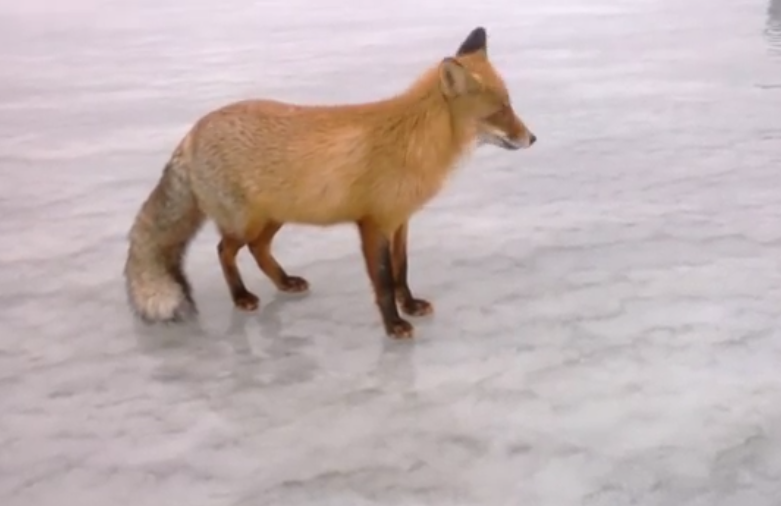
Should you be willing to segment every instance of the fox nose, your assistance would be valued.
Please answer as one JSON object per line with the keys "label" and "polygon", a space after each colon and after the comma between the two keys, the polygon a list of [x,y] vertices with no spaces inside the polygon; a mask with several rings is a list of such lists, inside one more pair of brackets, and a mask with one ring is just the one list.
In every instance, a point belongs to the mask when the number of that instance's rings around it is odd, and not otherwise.
{"label": "fox nose", "polygon": [[533,145],[537,140],[537,138],[534,134],[530,134],[529,142],[529,146]]}

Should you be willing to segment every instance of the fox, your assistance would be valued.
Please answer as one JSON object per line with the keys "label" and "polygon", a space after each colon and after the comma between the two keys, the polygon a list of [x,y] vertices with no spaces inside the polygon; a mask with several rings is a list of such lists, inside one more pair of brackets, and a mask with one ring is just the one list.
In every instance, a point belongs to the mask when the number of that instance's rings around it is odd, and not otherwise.
{"label": "fox", "polygon": [[488,144],[512,151],[531,147],[538,140],[516,112],[504,80],[489,60],[486,29],[480,25],[468,34],[456,51],[426,68],[407,88],[391,96],[369,102],[327,105],[291,103],[263,98],[239,100],[210,111],[196,120],[174,149],[155,187],[143,202],[130,228],[124,274],[129,304],[137,317],[148,324],[183,322],[199,314],[183,264],[189,245],[206,221],[213,221],[220,236],[216,254],[234,306],[239,310],[254,311],[259,307],[259,298],[247,289],[236,263],[237,253],[246,246],[258,267],[280,292],[303,294],[309,291],[308,280],[288,273],[272,254],[272,240],[286,223],[324,227],[342,224],[356,225],[366,272],[386,335],[397,340],[414,337],[414,326],[402,316],[424,316],[433,313],[433,303],[414,296],[408,281],[408,236],[410,219],[440,192],[449,176],[476,146]]}

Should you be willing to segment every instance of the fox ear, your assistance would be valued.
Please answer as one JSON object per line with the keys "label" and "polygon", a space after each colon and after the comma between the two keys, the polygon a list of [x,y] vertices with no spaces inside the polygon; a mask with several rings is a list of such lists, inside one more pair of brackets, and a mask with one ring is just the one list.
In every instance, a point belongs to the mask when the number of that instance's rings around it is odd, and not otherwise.
{"label": "fox ear", "polygon": [[467,38],[463,41],[456,54],[456,56],[461,56],[482,51],[482,52],[487,53],[487,33],[485,27],[478,27],[471,31]]}
{"label": "fox ear", "polygon": [[445,95],[452,98],[469,93],[473,83],[473,79],[469,71],[456,60],[451,57],[445,57],[440,66],[440,77],[442,90]]}

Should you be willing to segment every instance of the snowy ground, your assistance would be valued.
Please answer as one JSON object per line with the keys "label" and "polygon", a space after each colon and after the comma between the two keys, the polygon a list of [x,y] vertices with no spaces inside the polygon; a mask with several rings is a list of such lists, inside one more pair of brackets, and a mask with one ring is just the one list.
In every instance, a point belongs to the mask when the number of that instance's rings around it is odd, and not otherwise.
{"label": "snowy ground", "polygon": [[[779,506],[781,497],[781,0],[512,0],[477,2],[328,0],[206,1],[33,0],[0,4],[0,199],[2,334],[0,345],[0,505],[9,506],[320,505]],[[308,298],[292,300],[276,295],[244,252],[241,264],[249,285],[263,297],[263,311],[250,317],[233,312],[217,263],[213,230],[205,230],[194,245],[187,263],[202,312],[202,327],[155,332],[135,326],[126,307],[121,275],[128,226],[176,142],[199,115],[230,100],[257,95],[309,102],[366,100],[400,90],[424,67],[450,53],[478,23],[488,27],[493,60],[506,76],[519,111],[541,140],[531,151],[512,153],[486,147],[456,175],[446,192],[413,221],[411,255],[413,289],[436,302],[437,316],[418,324],[418,341],[400,344],[384,339],[352,229],[287,228],[275,246],[287,270],[308,277],[314,289]]]}

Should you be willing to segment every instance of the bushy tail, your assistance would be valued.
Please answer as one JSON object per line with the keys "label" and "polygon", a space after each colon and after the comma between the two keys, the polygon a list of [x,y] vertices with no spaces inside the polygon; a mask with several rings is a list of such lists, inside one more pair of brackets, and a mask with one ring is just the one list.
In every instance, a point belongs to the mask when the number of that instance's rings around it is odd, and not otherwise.
{"label": "bushy tail", "polygon": [[183,262],[188,245],[203,224],[205,217],[198,207],[197,202],[192,190],[185,160],[178,148],[165,168],[157,185],[142,206],[129,233],[129,249],[124,271],[129,302],[137,316],[147,323],[180,321],[197,313],[190,285],[183,271]]}

